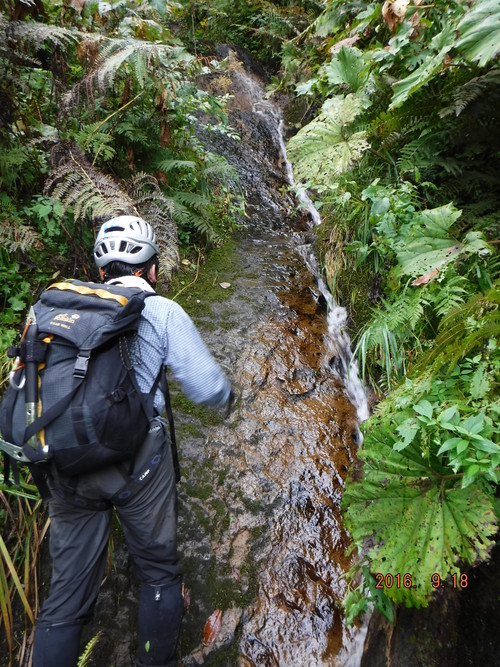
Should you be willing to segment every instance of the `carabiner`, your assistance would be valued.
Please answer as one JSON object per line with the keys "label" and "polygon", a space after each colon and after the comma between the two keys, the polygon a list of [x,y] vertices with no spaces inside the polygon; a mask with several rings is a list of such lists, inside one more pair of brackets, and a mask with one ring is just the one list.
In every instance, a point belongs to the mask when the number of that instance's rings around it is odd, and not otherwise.
{"label": "carabiner", "polygon": [[14,368],[10,371],[9,376],[9,384],[14,390],[19,391],[24,387],[26,379],[26,374],[24,373],[21,374],[21,379],[18,385],[15,381],[15,374],[23,368],[24,366],[20,361],[19,357],[17,357],[14,362]]}

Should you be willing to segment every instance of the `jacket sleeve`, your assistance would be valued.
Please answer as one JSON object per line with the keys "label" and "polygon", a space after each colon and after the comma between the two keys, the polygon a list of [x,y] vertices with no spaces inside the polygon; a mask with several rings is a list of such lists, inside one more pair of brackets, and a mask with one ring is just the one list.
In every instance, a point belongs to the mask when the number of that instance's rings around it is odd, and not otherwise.
{"label": "jacket sleeve", "polygon": [[228,402],[231,391],[231,386],[223,371],[210,352],[188,314],[176,303],[172,302],[169,311],[167,323],[167,342],[165,362],[180,385],[185,395],[196,403],[209,405],[215,407],[224,407]]}

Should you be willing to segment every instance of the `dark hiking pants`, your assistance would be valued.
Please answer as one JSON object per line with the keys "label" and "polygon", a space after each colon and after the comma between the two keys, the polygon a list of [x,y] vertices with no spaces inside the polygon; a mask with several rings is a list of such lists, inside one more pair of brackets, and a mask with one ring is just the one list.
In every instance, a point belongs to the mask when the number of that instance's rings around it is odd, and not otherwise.
{"label": "dark hiking pants", "polygon": [[[34,667],[77,667],[82,626],[90,620],[106,568],[113,506],[119,516],[135,572],[141,584],[139,607],[139,638],[137,665],[173,666],[183,607],[176,539],[177,497],[171,451],[165,426],[161,420],[155,420],[134,465],[132,486],[126,482],[123,467],[113,466],[99,472],[81,476],[76,487],[77,496],[70,498],[53,489],[53,498],[49,501],[50,525],[50,551],[53,567],[50,592],[38,617],[34,646]],[[96,504],[105,508],[96,509]]]}

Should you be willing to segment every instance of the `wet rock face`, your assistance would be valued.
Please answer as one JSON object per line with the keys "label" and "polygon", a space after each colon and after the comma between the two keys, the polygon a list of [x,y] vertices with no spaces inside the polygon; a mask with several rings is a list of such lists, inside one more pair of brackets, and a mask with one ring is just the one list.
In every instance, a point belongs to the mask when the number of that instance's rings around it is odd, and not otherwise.
{"label": "wet rock face", "polygon": [[[237,169],[247,202],[243,229],[235,236],[232,263],[218,267],[217,279],[231,284],[230,296],[223,301],[204,304],[206,309],[194,318],[207,345],[225,369],[238,391],[237,405],[227,420],[178,403],[175,382],[172,387],[183,477],[179,486],[179,547],[183,562],[186,608],[179,649],[180,662],[187,667],[196,665],[291,666],[355,665],[353,645],[360,633],[345,627],[341,605],[345,589],[348,538],[343,527],[340,502],[345,476],[357,448],[358,418],[341,382],[331,373],[331,355],[326,346],[327,327],[326,310],[315,281],[297,248],[297,238],[305,244],[305,219],[290,216],[296,206],[283,187],[287,179],[278,131],[279,115],[264,98],[262,84],[235,62],[230,69],[234,86],[230,120],[243,137],[242,142],[198,128],[198,134],[214,152],[222,152]],[[134,665],[135,610],[132,603],[138,591],[128,573],[111,571],[96,609],[98,626],[106,628],[102,646],[96,649],[92,663],[101,667]],[[114,551],[119,560],[126,561],[124,546],[117,541]]]}
{"label": "wet rock face", "polygon": [[[263,101],[262,86],[250,75],[233,66],[234,98],[231,107],[231,121],[242,130],[242,142],[225,156],[238,169],[247,204],[246,230],[237,237],[238,274],[226,278],[234,287],[230,300],[213,306],[204,338],[228,371],[239,390],[239,400],[230,422],[217,426],[202,443],[185,444],[195,462],[210,461],[213,495],[202,504],[206,515],[213,523],[204,545],[194,539],[182,544],[183,526],[194,522],[192,499],[181,496],[189,518],[181,520],[180,537],[186,563],[199,572],[199,562],[210,552],[215,575],[212,607],[225,605],[232,624],[238,615],[237,631],[229,643],[227,637],[202,648],[198,645],[188,653],[188,643],[212,610],[205,600],[197,599],[197,607],[187,613],[183,639],[186,643],[184,664],[215,664],[216,656],[226,665],[320,665],[347,664],[357,630],[346,630],[341,607],[345,585],[343,575],[350,564],[345,554],[348,543],[339,506],[345,474],[355,452],[358,427],[356,412],[345,394],[342,384],[331,374],[324,342],[327,334],[326,313],[313,278],[296,246],[297,235],[304,241],[304,221],[290,219],[290,196],[282,191],[287,178],[277,131],[279,116]],[[227,150],[227,139],[205,137],[212,150]],[[208,589],[212,583],[197,577],[197,590]],[[227,520],[217,515],[218,502],[225,508]],[[228,589],[233,589],[233,600],[223,600]]]}
{"label": "wet rock face", "polygon": [[[183,451],[190,454],[183,466],[196,486],[196,471],[204,460],[212,493],[200,505],[181,493],[181,505],[188,516],[181,516],[180,539],[187,565],[199,573],[205,557],[213,566],[214,579],[209,582],[198,575],[196,579],[196,607],[187,612],[183,640],[188,642],[217,606],[227,604],[231,619],[239,613],[238,632],[231,639],[236,654],[223,664],[232,665],[236,655],[241,665],[288,665],[293,664],[330,665],[352,639],[344,626],[341,605],[345,583],[341,578],[349,564],[345,552],[348,542],[342,523],[340,500],[346,472],[356,447],[351,436],[357,432],[357,414],[326,365],[323,337],[326,332],[324,309],[314,298],[312,278],[283,235],[267,233],[264,237],[250,231],[239,237],[240,274],[229,279],[235,286],[230,300],[213,306],[213,318],[220,323],[229,318],[232,327],[204,332],[205,339],[228,369],[239,390],[239,402],[230,420],[205,433],[206,440],[183,440]],[[210,647],[194,647],[184,659],[185,665],[200,664],[225,648],[216,642]],[[197,522],[211,524],[205,542],[192,538],[182,544],[184,528]],[[212,598],[212,607],[207,606],[206,594],[213,585]],[[233,592],[233,601],[221,600],[230,588]],[[252,278],[257,268],[259,278]]]}

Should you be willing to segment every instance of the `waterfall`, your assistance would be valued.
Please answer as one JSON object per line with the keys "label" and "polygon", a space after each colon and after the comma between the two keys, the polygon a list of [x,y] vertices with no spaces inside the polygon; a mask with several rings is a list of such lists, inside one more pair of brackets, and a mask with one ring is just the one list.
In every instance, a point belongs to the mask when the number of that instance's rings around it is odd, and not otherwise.
{"label": "waterfall", "polygon": [[338,377],[343,383],[347,394],[356,410],[360,422],[366,421],[369,416],[368,404],[364,388],[359,377],[357,361],[352,354],[350,337],[347,330],[347,320],[348,314],[345,308],[337,304],[323,278],[316,258],[310,246],[305,244],[297,247],[308,268],[316,280],[318,288],[327,305],[327,321],[328,333],[325,340],[325,363],[334,375]]}
{"label": "waterfall", "polygon": [[[314,276],[319,290],[327,305],[327,321],[328,333],[325,340],[325,364],[335,376],[341,380],[348,396],[356,410],[360,424],[369,418],[369,409],[365,391],[359,376],[357,361],[352,354],[351,342],[347,327],[348,314],[345,308],[338,305],[321,274],[321,270],[310,244],[299,241],[297,248],[310,272]],[[308,213],[313,228],[321,223],[321,217],[305,188],[298,187],[294,179],[293,167],[288,159],[284,135],[284,123],[280,109],[264,99],[261,85],[245,72],[238,72],[238,76],[244,77],[246,85],[251,92],[254,101],[253,110],[264,118],[270,131],[275,136],[285,168],[287,180],[304,210]],[[359,432],[359,440],[361,443],[362,437]]]}

